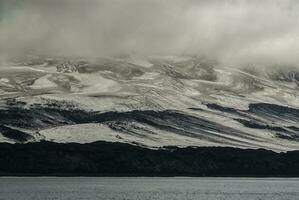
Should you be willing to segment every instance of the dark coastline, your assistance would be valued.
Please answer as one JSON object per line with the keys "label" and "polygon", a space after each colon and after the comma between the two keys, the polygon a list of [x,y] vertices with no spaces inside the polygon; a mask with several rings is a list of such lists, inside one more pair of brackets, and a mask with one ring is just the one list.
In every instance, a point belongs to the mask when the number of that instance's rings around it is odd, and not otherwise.
{"label": "dark coastline", "polygon": [[206,177],[299,177],[299,151],[292,151],[279,153],[262,149],[253,150],[224,147],[190,147],[186,148],[168,147],[161,149],[153,150],[122,143],[97,142],[86,144],[81,144],[73,143],[63,144],[48,142],[37,142],[39,143],[16,144],[0,143],[0,176],[103,176],[120,177],[124,176],[135,177],[140,176],[157,177],[183,176]]}

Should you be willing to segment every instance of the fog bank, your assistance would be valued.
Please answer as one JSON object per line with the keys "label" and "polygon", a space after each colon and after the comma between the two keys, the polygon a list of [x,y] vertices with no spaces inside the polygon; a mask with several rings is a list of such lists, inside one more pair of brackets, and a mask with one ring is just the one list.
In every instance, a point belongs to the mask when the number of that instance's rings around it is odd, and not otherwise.
{"label": "fog bank", "polygon": [[145,56],[150,55],[192,55],[208,57],[222,63],[238,65],[256,63],[291,65],[298,65],[299,61],[299,5],[298,1],[286,0],[282,1],[268,0],[253,0],[249,1],[235,0],[217,1],[181,0],[51,0],[0,0],[0,56],[33,54],[79,56],[107,56],[125,53]]}

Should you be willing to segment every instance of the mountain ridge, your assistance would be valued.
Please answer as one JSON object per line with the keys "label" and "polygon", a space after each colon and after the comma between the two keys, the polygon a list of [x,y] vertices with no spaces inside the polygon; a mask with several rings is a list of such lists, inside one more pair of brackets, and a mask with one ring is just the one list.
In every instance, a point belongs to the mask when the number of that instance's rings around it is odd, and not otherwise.
{"label": "mountain ridge", "polygon": [[60,58],[31,58],[13,61],[5,66],[0,67],[0,141],[12,143],[40,141],[44,140],[67,143],[71,142],[86,143],[97,141],[122,142],[152,148],[171,145],[183,147],[190,146],[226,146],[242,148],[264,148],[276,151],[287,151],[299,149],[299,136],[298,83],[297,79],[299,72],[296,68],[261,67],[253,66],[245,68],[225,67],[204,59],[192,57],[161,57],[108,59]]}

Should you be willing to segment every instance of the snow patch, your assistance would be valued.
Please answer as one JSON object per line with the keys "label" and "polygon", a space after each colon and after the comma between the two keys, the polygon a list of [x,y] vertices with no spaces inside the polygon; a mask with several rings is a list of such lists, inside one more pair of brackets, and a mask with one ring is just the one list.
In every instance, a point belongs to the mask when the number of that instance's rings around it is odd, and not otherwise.
{"label": "snow patch", "polygon": [[32,89],[40,89],[53,88],[57,87],[57,85],[48,79],[52,76],[49,74],[47,75],[46,75],[36,80],[35,81],[30,87]]}
{"label": "snow patch", "polygon": [[129,63],[143,67],[148,68],[152,67],[154,65],[147,60],[148,59],[136,58],[131,58],[127,60]]}

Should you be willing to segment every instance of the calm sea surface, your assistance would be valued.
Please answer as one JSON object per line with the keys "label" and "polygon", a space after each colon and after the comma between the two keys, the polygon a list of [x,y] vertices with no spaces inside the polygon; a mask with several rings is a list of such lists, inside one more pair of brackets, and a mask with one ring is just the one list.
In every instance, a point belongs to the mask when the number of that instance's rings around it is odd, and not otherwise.
{"label": "calm sea surface", "polygon": [[236,178],[55,178],[46,177],[36,178],[23,178],[0,178],[0,199],[7,200],[13,199],[18,200],[91,200],[99,199],[108,200],[163,200],[167,199],[172,200],[265,200],[267,199],[274,200],[299,200],[299,179],[258,179]]}

